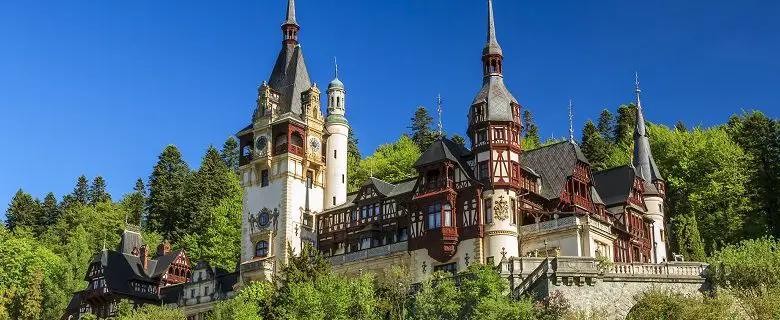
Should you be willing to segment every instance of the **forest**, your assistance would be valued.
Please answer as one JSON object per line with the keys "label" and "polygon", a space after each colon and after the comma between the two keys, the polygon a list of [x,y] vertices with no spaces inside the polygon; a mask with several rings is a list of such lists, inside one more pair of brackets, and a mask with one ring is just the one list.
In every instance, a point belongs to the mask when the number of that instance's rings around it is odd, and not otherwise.
{"label": "forest", "polygon": [[[193,261],[206,261],[216,267],[234,271],[240,252],[242,194],[236,174],[238,163],[238,144],[232,136],[219,148],[208,146],[197,169],[190,168],[175,145],[166,145],[147,178],[139,178],[131,192],[116,198],[106,192],[106,178],[78,176],[73,191],[59,198],[54,193],[33,196],[20,189],[10,200],[0,235],[0,319],[58,319],[73,293],[86,287],[84,276],[90,259],[103,248],[115,248],[125,224],[141,225],[145,242],[153,248],[165,238],[176,248],[184,248]],[[715,272],[713,277],[725,294],[698,299],[659,292],[636,298],[654,313],[630,315],[636,319],[656,319],[651,316],[670,313],[669,319],[727,319],[722,311],[736,301],[748,319],[780,318],[780,256],[777,252],[780,224],[780,123],[755,110],[732,116],[719,126],[687,128],[682,121],[672,128],[648,122],[653,155],[668,185],[667,212],[671,233],[671,251],[682,254],[689,261],[709,261]],[[310,258],[296,258],[284,267],[276,286],[255,284],[241,291],[238,298],[219,304],[211,319],[485,319],[540,319],[583,318],[567,308],[565,301],[510,301],[505,292],[506,286],[491,268],[476,266],[466,271],[468,280],[458,286],[440,275],[429,280],[417,294],[409,298],[403,270],[396,268],[384,274],[348,278],[330,273],[329,267],[314,251]],[[350,132],[348,171],[349,190],[354,192],[369,175],[392,182],[417,175],[412,166],[422,150],[444,134],[432,129],[433,119],[422,106],[411,117],[408,132],[401,133],[395,142],[381,145],[369,156],[360,155],[357,137]],[[584,124],[580,144],[594,171],[630,163],[635,106],[630,104],[604,111]],[[118,319],[184,319],[180,311],[151,306],[132,311],[123,305]],[[523,113],[523,150],[531,150],[561,139],[542,140],[530,110]],[[466,145],[464,137],[452,134],[451,140]]]}

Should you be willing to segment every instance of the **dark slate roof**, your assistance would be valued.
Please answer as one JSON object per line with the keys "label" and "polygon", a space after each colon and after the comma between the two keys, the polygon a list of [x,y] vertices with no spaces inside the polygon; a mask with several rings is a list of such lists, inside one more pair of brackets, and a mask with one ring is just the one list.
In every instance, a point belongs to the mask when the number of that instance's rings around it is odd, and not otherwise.
{"label": "dark slate roof", "polygon": [[497,41],[495,30],[495,26],[494,21],[492,0],[488,0],[488,33],[487,37],[486,44],[483,50],[483,55],[490,55],[494,54],[501,55],[503,51]]}
{"label": "dark slate roof", "polygon": [[253,124],[250,123],[250,124],[246,126],[237,132],[236,131],[236,135],[238,135],[240,133],[253,128]]}
{"label": "dark slate roof", "polygon": [[280,96],[278,111],[281,114],[289,112],[296,114],[302,114],[301,94],[312,87],[308,72],[304,60],[302,51],[300,45],[296,44],[284,44],[279,54],[269,79],[268,83],[270,87],[279,92]]}
{"label": "dark slate roof", "polygon": [[369,177],[363,185],[364,186],[373,185],[379,193],[383,195],[383,196],[387,196],[391,193],[394,188],[394,185],[390,183],[380,179],[373,177]]}
{"label": "dark slate roof", "polygon": [[[486,104],[485,110],[486,114],[485,121],[513,121],[511,103],[519,104],[514,97],[505,86],[502,75],[493,75],[484,78],[482,87],[474,99],[471,105]],[[472,123],[473,113],[473,107],[471,112],[469,112],[469,123]]]}
{"label": "dark slate roof", "polygon": [[154,271],[151,275],[152,279],[158,277],[168,269],[168,268],[174,261],[179,255],[182,251],[181,249],[177,249],[172,251],[165,255],[161,256],[156,259],[156,265]]}
{"label": "dark slate roof", "polygon": [[573,174],[577,161],[589,163],[577,145],[568,141],[564,141],[558,143],[535,149],[523,152],[521,155],[521,163],[523,163],[537,174],[541,176],[542,184],[541,195],[548,199],[554,199],[559,197],[565,185],[567,178]]}
{"label": "dark slate roof", "polygon": [[[637,104],[634,137],[634,146],[633,165],[636,169],[637,174],[647,182],[652,182],[663,179],[655,162],[651,151],[648,132],[647,132],[642,110],[641,103],[637,95]],[[639,89],[637,86],[636,93],[639,94]]]}
{"label": "dark slate roof", "polygon": [[221,293],[225,293],[233,291],[233,286],[238,283],[239,277],[239,272],[232,272],[234,273],[229,273],[222,275],[217,278],[218,288]]}
{"label": "dark slate roof", "polygon": [[430,145],[421,155],[414,164],[413,167],[418,167],[439,162],[446,159],[454,162],[459,165],[464,172],[470,177],[474,177],[470,167],[466,162],[466,160],[470,154],[470,151],[464,147],[446,138],[441,138]]}
{"label": "dark slate roof", "polygon": [[169,304],[178,302],[183,295],[186,283],[180,283],[182,284],[171,285],[160,288],[160,298],[165,304]]}
{"label": "dark slate roof", "polygon": [[607,169],[594,173],[594,183],[600,197],[606,206],[611,206],[617,204],[626,202],[630,194],[633,187],[633,182],[636,174],[633,168],[627,165]]}
{"label": "dark slate roof", "polygon": [[600,204],[604,205],[604,203],[600,196],[600,195],[594,186],[591,186],[591,197],[594,204]]}

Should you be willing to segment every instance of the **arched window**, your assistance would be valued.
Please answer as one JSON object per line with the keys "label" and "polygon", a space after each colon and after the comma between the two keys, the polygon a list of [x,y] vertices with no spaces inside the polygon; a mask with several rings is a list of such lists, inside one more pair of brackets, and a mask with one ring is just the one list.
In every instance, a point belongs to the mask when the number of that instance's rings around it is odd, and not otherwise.
{"label": "arched window", "polygon": [[266,241],[260,240],[262,241],[257,242],[256,247],[255,256],[258,257],[266,257],[268,254],[268,242]]}
{"label": "arched window", "polygon": [[293,132],[291,136],[291,144],[295,146],[302,147],[303,145],[303,141],[301,135],[297,132]]}

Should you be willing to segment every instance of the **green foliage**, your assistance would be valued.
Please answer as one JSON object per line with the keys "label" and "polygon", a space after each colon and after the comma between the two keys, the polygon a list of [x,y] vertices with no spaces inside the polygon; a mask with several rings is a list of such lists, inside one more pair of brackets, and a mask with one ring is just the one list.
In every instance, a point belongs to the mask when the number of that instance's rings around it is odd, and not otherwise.
{"label": "green foliage", "polygon": [[457,134],[454,134],[451,136],[451,140],[457,144],[464,147],[466,146],[466,141],[464,137]]}
{"label": "green foliage", "polygon": [[523,112],[522,118],[524,130],[524,137],[526,141],[523,141],[523,146],[528,145],[529,149],[528,150],[536,148],[540,146],[540,138],[538,126],[533,122],[533,117],[530,111],[526,109]]}
{"label": "green foliage", "polygon": [[739,300],[739,304],[747,319],[752,320],[761,320],[780,319],[780,288],[774,287],[775,288],[760,287],[760,288],[752,290],[737,291],[737,296]]}
{"label": "green foliage", "polygon": [[613,136],[615,123],[614,122],[614,118],[612,114],[608,109],[604,109],[599,116],[597,130],[604,139],[608,141],[613,141]]}
{"label": "green foliage", "polygon": [[627,316],[626,320],[654,320],[658,319],[679,320],[713,320],[740,319],[737,313],[734,312],[733,301],[729,295],[711,296],[685,296],[678,293],[657,291],[650,291],[634,297],[636,303]]}
{"label": "green foliage", "polygon": [[593,170],[601,170],[607,168],[606,163],[613,146],[610,141],[604,138],[604,137],[598,128],[594,125],[592,121],[588,120],[582,130],[582,142],[581,149],[589,161]]}
{"label": "green foliage", "polygon": [[613,141],[617,144],[630,144],[632,141],[632,136],[636,119],[636,112],[637,108],[633,103],[628,105],[622,105],[618,107],[616,122],[613,128]]}
{"label": "green foliage", "polygon": [[17,227],[27,227],[37,229],[41,220],[41,206],[39,202],[34,200],[32,196],[21,189],[19,189],[14,196],[6,212],[6,223],[9,230],[13,230]]}
{"label": "green foliage", "polygon": [[443,320],[456,319],[460,312],[461,306],[459,302],[459,292],[453,280],[449,278],[445,278],[450,274],[436,274],[431,278],[423,282],[422,287],[413,297],[410,306],[409,314],[411,319],[418,320]]}
{"label": "green foliage", "polygon": [[436,139],[436,134],[432,131],[430,127],[433,122],[433,118],[429,114],[427,110],[424,106],[419,106],[411,119],[411,125],[408,127],[411,131],[411,139],[417,146],[419,150],[426,150]]}
{"label": "green foliage", "polygon": [[[750,184],[752,190],[748,193],[751,202],[755,204],[754,209],[749,214],[754,221],[766,220],[767,224],[759,223],[751,225],[750,236],[758,236],[768,231],[775,237],[780,237],[780,121],[770,118],[758,111],[745,112],[742,116],[731,116],[725,129],[733,140],[749,155],[748,164]],[[769,230],[762,229],[765,224]]]}
{"label": "green foliage", "polygon": [[173,145],[168,145],[160,155],[149,179],[149,185],[148,214],[146,226],[149,230],[158,232],[168,239],[177,240],[183,235],[183,227],[187,221],[186,201],[184,191],[190,167],[182,160],[180,151]]}
{"label": "green foliage", "polygon": [[380,145],[372,155],[360,161],[357,169],[349,178],[349,189],[354,192],[371,176],[387,181],[393,182],[417,176],[417,172],[412,166],[420,155],[420,150],[413,140],[406,135],[402,135],[399,140],[392,144],[386,144]]}
{"label": "green foliage", "polygon": [[387,319],[403,319],[406,307],[407,297],[413,281],[409,268],[405,265],[395,265],[391,267],[384,269],[383,273],[376,278],[375,288],[377,301],[377,308],[380,313],[387,315]]}
{"label": "green foliage", "polygon": [[228,169],[236,173],[238,169],[239,157],[239,145],[237,140],[231,135],[224,143],[220,152],[221,157]]}
{"label": "green foliage", "polygon": [[170,308],[152,305],[145,305],[139,308],[138,308],[128,315],[116,317],[116,320],[182,320],[186,319],[181,309]]}
{"label": "green foliage", "polygon": [[235,319],[256,320],[260,320],[265,319],[270,312],[272,298],[275,292],[275,288],[271,282],[252,282],[238,292],[237,296],[231,300],[223,301],[217,304],[208,318],[210,320],[231,320]]}
{"label": "green foliage", "polygon": [[757,290],[763,287],[780,289],[780,241],[769,237],[755,240],[744,240],[735,245],[729,245],[717,252],[710,258],[712,278],[717,285],[722,287],[743,290]]}
{"label": "green foliage", "polygon": [[687,259],[691,261],[704,261],[705,255],[704,245],[701,239],[696,218],[690,214],[682,214],[677,216],[672,225],[673,233],[673,238],[676,242],[679,254],[681,254]]}
{"label": "green foliage", "polygon": [[215,207],[207,208],[208,214],[201,218],[208,219],[200,231],[187,233],[181,240],[179,246],[185,248],[193,261],[201,260],[206,261],[213,267],[222,268],[226,270],[234,270],[240,254],[240,250],[242,206],[242,195],[237,176],[225,170],[222,174],[227,178],[228,184],[224,190],[229,192]]}
{"label": "green foliage", "polygon": [[89,189],[88,194],[88,203],[93,206],[103,202],[110,202],[111,198],[110,194],[106,192],[106,182],[102,176],[98,176],[94,178],[94,179]]}
{"label": "green foliage", "polygon": [[49,192],[45,197],[41,207],[41,217],[43,220],[41,223],[42,229],[39,231],[44,232],[46,228],[56,223],[60,216],[60,210],[59,205],[55,196],[53,192]]}

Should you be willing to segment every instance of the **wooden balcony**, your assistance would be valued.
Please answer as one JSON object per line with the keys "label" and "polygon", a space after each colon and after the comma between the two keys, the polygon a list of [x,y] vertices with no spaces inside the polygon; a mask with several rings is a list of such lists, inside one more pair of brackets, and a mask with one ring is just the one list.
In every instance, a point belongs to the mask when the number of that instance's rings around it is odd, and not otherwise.
{"label": "wooden balcony", "polygon": [[437,179],[428,181],[418,186],[413,199],[418,199],[436,195],[442,192],[447,191],[453,191],[454,185],[454,181],[449,179]]}
{"label": "wooden balcony", "polygon": [[291,153],[302,157],[304,156],[304,148],[300,146],[298,146],[291,144],[285,143],[274,147],[274,155],[279,155],[287,153]]}

